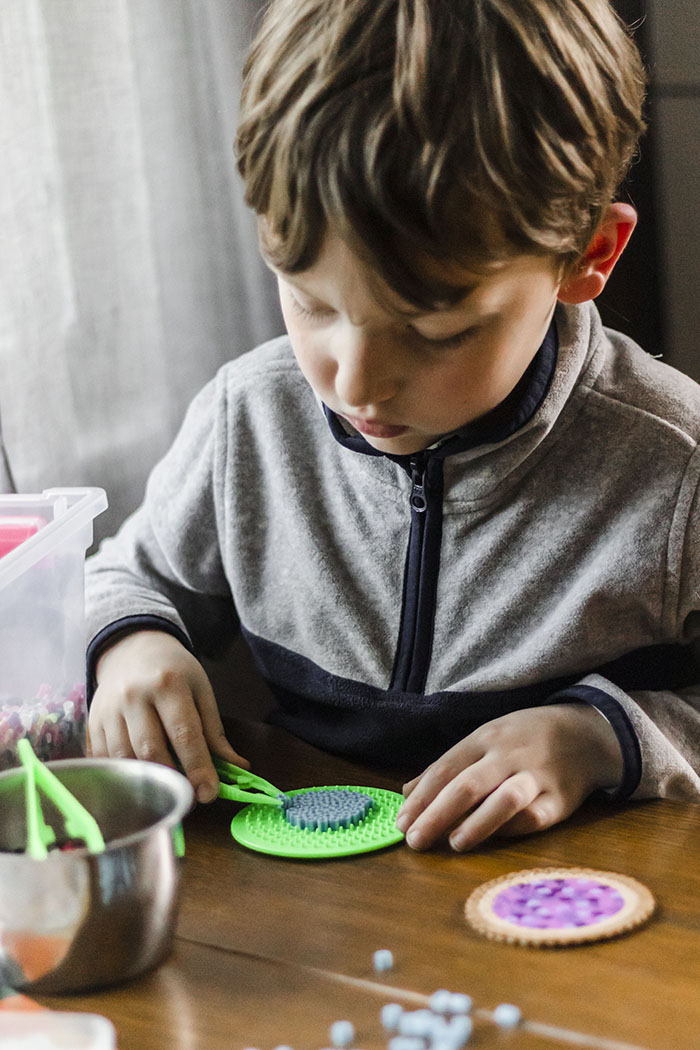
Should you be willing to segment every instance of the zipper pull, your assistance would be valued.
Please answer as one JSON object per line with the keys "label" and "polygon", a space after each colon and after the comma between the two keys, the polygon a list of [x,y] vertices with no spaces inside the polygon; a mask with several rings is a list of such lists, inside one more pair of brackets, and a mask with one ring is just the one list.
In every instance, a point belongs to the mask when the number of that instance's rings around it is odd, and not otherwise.
{"label": "zipper pull", "polygon": [[424,465],[419,466],[418,461],[411,461],[411,479],[412,485],[410,497],[410,504],[413,510],[419,513],[424,513],[427,508],[427,500],[424,486],[426,469]]}

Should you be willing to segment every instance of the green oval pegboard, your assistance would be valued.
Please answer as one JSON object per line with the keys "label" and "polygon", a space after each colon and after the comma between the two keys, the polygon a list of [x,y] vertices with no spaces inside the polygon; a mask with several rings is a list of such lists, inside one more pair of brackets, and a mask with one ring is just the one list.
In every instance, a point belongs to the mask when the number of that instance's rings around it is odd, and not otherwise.
{"label": "green oval pegboard", "polygon": [[365,818],[355,825],[322,831],[297,828],[287,822],[281,807],[250,805],[235,815],[231,823],[231,835],[239,843],[253,850],[273,855],[301,859],[320,859],[344,856],[377,850],[401,841],[404,836],[395,826],[397,813],[404,800],[402,795],[385,789],[344,785],[327,785],[286,792],[290,796],[321,790],[347,790],[361,792],[373,798],[374,804]]}

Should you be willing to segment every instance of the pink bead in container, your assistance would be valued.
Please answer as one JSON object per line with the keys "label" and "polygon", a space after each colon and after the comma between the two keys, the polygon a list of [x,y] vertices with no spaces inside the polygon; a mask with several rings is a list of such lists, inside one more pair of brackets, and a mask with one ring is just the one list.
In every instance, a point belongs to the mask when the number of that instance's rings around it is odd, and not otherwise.
{"label": "pink bead in container", "polygon": [[84,556],[93,539],[93,519],[107,507],[107,498],[102,488],[50,489],[35,495],[0,495],[0,771],[19,764],[15,747],[19,738],[27,738],[41,761],[82,756],[85,752],[86,734],[84,590]]}

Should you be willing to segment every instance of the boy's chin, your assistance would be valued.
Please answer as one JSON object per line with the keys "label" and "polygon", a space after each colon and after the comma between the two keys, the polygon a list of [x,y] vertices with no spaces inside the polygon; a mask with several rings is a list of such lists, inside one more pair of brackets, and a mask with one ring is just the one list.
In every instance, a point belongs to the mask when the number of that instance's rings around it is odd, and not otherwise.
{"label": "boy's chin", "polygon": [[439,436],[432,437],[409,432],[398,437],[384,438],[363,434],[364,439],[374,448],[381,452],[393,455],[409,455],[416,454],[424,450],[439,440]]}

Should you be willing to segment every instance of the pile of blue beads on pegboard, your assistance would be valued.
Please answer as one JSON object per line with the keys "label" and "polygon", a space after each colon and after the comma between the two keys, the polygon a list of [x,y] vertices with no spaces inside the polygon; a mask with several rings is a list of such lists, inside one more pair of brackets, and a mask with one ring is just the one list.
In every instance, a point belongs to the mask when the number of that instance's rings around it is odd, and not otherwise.
{"label": "pile of blue beads on pegboard", "polygon": [[307,793],[285,796],[283,800],[283,813],[288,823],[300,829],[327,831],[350,827],[357,824],[365,818],[374,804],[374,800],[366,793],[344,789],[326,789]]}
{"label": "pile of blue beads on pegboard", "polygon": [[279,805],[250,805],[235,815],[231,823],[231,837],[246,847],[268,854],[297,859],[324,859],[368,852],[389,846],[403,840],[403,833],[396,828],[396,817],[403,800],[403,795],[385,789],[344,785],[327,785],[320,787],[294,790],[279,795]]}

